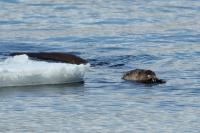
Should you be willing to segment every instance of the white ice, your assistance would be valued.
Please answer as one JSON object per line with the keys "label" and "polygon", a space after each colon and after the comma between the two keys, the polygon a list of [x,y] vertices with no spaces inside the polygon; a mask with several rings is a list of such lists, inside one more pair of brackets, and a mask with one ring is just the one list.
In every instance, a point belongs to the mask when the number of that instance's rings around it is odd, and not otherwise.
{"label": "white ice", "polygon": [[19,56],[10,57],[4,61],[0,62],[0,87],[5,86],[21,86],[32,85],[53,84],[71,83],[83,81],[84,76],[85,72],[89,69],[89,64],[83,65],[85,64],[78,65],[74,64],[62,63],[49,62],[43,61],[38,61],[29,59],[27,55],[17,55]]}

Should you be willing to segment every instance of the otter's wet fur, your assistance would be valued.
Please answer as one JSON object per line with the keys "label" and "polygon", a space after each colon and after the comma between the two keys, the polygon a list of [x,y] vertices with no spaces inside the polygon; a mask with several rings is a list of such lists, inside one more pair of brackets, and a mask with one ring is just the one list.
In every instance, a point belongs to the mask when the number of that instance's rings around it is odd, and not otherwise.
{"label": "otter's wet fur", "polygon": [[156,83],[160,84],[165,83],[167,82],[161,79],[157,78],[155,72],[151,71],[153,70],[138,69],[134,69],[136,70],[132,70],[127,72],[123,75],[122,79],[130,81],[132,81],[148,84],[155,84],[153,83],[158,84]]}

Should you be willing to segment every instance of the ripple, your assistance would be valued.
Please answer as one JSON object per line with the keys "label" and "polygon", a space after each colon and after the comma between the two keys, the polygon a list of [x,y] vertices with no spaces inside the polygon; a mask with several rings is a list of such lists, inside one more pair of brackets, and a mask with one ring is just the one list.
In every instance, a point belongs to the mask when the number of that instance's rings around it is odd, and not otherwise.
{"label": "ripple", "polygon": [[[200,81],[199,66],[200,46],[199,48],[200,36],[199,28],[200,22],[200,2],[195,0],[169,1],[156,0],[150,1],[117,0],[113,1],[103,0],[99,1],[89,0],[80,2],[71,0],[65,1],[40,0],[36,1],[18,0],[1,0],[0,9],[0,59],[3,60],[10,52],[23,51],[32,51],[36,52],[43,51],[70,52],[89,60],[92,65],[91,69],[85,77],[85,84],[80,86],[44,86],[9,88],[0,88],[0,114],[1,118],[0,127],[0,132],[92,132],[96,131],[103,132],[178,132],[186,132],[199,133],[199,95]],[[152,69],[162,78],[167,80],[166,84],[150,86],[125,82],[121,78],[122,74],[127,71],[135,68]]]}
{"label": "ripple", "polygon": [[15,4],[20,2],[17,0],[1,0],[0,2],[11,3],[15,3]]}

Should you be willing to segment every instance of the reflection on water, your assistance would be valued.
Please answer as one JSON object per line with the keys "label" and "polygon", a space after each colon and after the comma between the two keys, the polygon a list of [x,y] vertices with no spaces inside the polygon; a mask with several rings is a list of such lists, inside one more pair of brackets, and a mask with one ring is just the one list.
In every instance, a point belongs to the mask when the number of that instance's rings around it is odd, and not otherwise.
{"label": "reflection on water", "polygon": [[[165,1],[157,0],[148,1],[144,0],[120,0],[78,1],[70,0],[66,1],[62,0],[29,1],[25,0],[0,0],[0,59],[4,59],[9,52],[24,51],[53,51],[72,52],[88,60],[92,64],[92,68],[86,75],[84,84],[73,85],[39,86],[0,88],[0,132],[87,132],[186,132],[199,132],[200,114],[199,94],[200,90],[200,75],[199,71],[200,43],[200,1],[174,0]],[[134,68],[149,69],[154,70],[160,78],[168,80],[166,84],[150,86],[128,82],[124,82],[121,78],[124,72]]]}
{"label": "reflection on water", "polygon": [[34,95],[42,94],[42,92],[47,93],[47,97],[49,92],[49,94],[63,93],[66,92],[66,94],[74,93],[75,94],[81,92],[79,93],[84,92],[84,84],[82,83],[71,83],[66,84],[52,85],[41,85],[29,86],[25,86],[9,87],[1,87],[0,90],[0,95],[1,97],[6,96],[13,95],[13,92],[19,92],[19,94],[24,93],[27,95],[28,94],[32,95],[36,94]]}

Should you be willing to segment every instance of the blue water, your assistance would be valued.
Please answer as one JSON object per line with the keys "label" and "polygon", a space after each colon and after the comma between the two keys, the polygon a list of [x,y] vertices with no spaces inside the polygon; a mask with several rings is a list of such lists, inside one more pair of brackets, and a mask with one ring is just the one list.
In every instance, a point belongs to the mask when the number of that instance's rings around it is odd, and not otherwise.
{"label": "blue water", "polygon": [[[39,0],[35,1],[27,0],[0,0],[0,60],[5,59],[7,54],[11,52],[22,51],[49,51],[70,52],[88,60],[92,66],[90,70],[85,76],[85,84],[57,85],[0,88],[0,132],[59,132],[82,133],[91,133],[95,132],[104,133],[120,133],[146,132],[158,133],[162,132],[191,133],[200,133],[200,73],[199,69],[200,63],[200,1],[198,0],[129,0],[67,0]],[[136,68],[151,69],[155,71],[160,78],[167,80],[166,84],[150,86],[126,82],[120,79],[124,72]]]}

